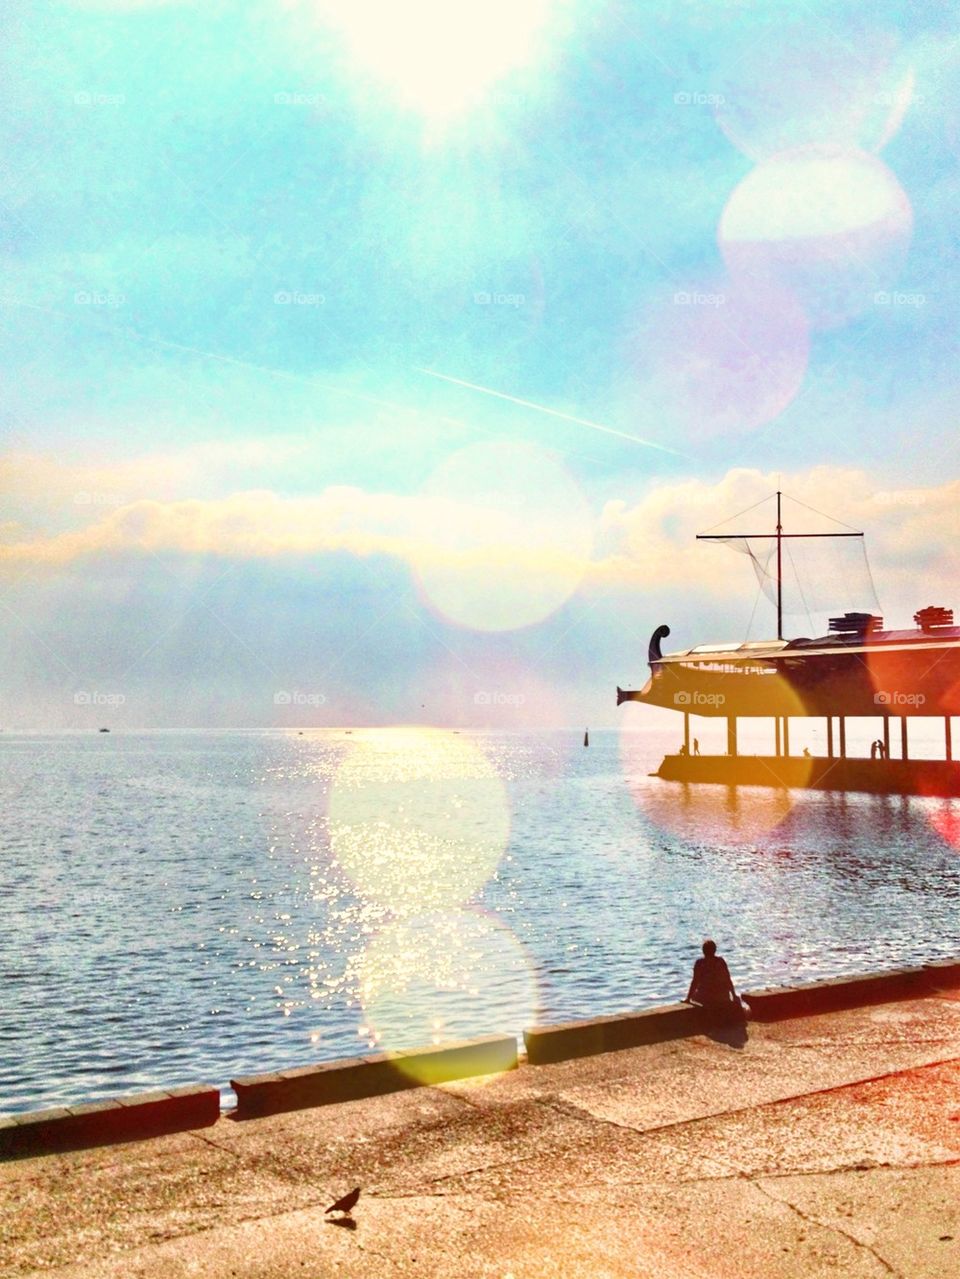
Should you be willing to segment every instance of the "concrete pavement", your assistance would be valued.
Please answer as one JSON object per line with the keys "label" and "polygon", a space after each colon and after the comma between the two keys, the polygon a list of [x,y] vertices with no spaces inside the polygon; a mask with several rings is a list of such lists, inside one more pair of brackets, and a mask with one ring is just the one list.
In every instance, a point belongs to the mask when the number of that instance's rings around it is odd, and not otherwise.
{"label": "concrete pavement", "polygon": [[[960,992],[765,1025],[752,1024],[742,1047],[702,1036],[472,1080],[243,1122],[224,1117],[212,1128],[125,1145],[0,1164],[0,1273],[21,1276],[55,1272],[64,1279],[177,1279],[181,1276],[280,1277],[476,1276],[521,1279],[742,1279],[899,1276],[916,1279],[960,1274]],[[323,1219],[326,1205],[358,1183],[364,1190],[350,1228]]]}

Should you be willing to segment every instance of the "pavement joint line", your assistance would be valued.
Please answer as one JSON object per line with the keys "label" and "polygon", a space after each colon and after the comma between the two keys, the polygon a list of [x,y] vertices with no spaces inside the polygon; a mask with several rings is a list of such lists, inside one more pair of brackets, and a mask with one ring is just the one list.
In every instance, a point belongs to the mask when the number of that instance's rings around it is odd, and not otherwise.
{"label": "pavement joint line", "polygon": [[563,1102],[560,1098],[544,1096],[538,1099],[538,1104],[572,1118],[613,1127],[622,1131],[627,1131],[640,1135],[644,1135],[649,1131],[655,1131],[620,1122],[594,1113],[585,1107],[579,1106],[571,1102]]}
{"label": "pavement joint line", "polygon": [[[651,1176],[638,1179],[619,1179],[617,1185],[621,1187],[647,1188],[651,1186],[667,1187],[676,1186],[691,1186],[729,1181],[753,1182],[808,1177],[824,1177],[855,1172],[871,1172],[880,1171],[903,1172],[952,1167],[960,1165],[960,1158],[952,1159],[923,1161],[900,1164],[885,1162],[844,1164],[826,1168],[812,1168],[775,1171],[764,1170],[749,1172],[730,1166],[731,1171],[721,1173],[664,1179]],[[705,1156],[704,1158],[722,1162],[717,1156]],[[610,1189],[604,1182],[596,1185],[605,1190]],[[565,1202],[579,1202],[574,1199]]]}
{"label": "pavement joint line", "polygon": [[789,1200],[773,1194],[770,1190],[756,1182],[750,1181],[753,1186],[770,1201],[786,1207],[796,1214],[804,1223],[814,1225],[836,1234],[852,1243],[855,1247],[864,1251],[873,1256],[884,1268],[886,1272],[898,1279],[908,1279],[901,1272],[897,1270],[872,1246],[836,1224],[809,1215]]}
{"label": "pavement joint line", "polygon": [[463,1092],[457,1091],[456,1087],[436,1085],[428,1085],[430,1089],[445,1096],[452,1096],[465,1104],[474,1111],[481,1114],[486,1113],[487,1108],[479,1105]]}
{"label": "pavement joint line", "polygon": [[751,1177],[766,1180],[775,1180],[796,1177],[805,1177],[826,1176],[854,1172],[893,1171],[917,1171],[925,1169],[948,1168],[960,1165],[960,1156],[939,1160],[935,1159],[901,1163],[892,1163],[887,1161],[869,1162],[859,1161],[855,1163],[826,1168],[815,1168],[777,1171],[761,1171],[750,1174]]}
{"label": "pavement joint line", "polygon": [[186,1134],[192,1137],[215,1149],[219,1150],[232,1156],[237,1160],[242,1162],[243,1158],[242,1153],[216,1142],[195,1130],[191,1130]]}
{"label": "pavement joint line", "polygon": [[749,1104],[745,1106],[704,1114],[649,1127],[642,1127],[617,1121],[570,1102],[563,1102],[554,1095],[543,1095],[536,1099],[537,1103],[570,1117],[605,1125],[642,1135],[656,1134],[687,1125],[745,1113],[861,1086],[870,1083],[960,1061],[960,1057],[937,1060],[831,1086]]}
{"label": "pavement joint line", "polygon": [[[867,1048],[879,1046],[908,1046],[912,1047],[918,1045],[954,1044],[960,1046],[960,1042],[955,1034],[941,1037],[925,1038],[874,1039],[857,1041],[857,1048]],[[836,1042],[828,1038],[820,1040],[797,1040],[789,1041],[788,1048],[819,1048],[831,1046]]]}
{"label": "pavement joint line", "polygon": [[381,1201],[402,1201],[418,1199],[452,1199],[461,1197],[476,1196],[476,1191],[467,1191],[447,1193],[423,1191],[417,1191],[403,1194],[397,1193],[390,1194],[384,1193],[369,1196]]}
{"label": "pavement joint line", "polygon": [[501,1160],[452,1173],[445,1174],[430,1179],[427,1184],[434,1185],[479,1173],[497,1170],[543,1159],[544,1155],[541,1151],[535,1154],[512,1159]]}
{"label": "pavement joint line", "polygon": [[[809,1098],[847,1090],[883,1080],[914,1074],[920,1071],[960,1062],[960,1057],[951,1057],[923,1063],[822,1088],[784,1096],[729,1109],[672,1121],[665,1124],[634,1130],[643,1133],[655,1133],[696,1123],[700,1123],[779,1105],[783,1105]],[[596,1117],[602,1122],[615,1122]]]}
{"label": "pavement joint line", "polygon": [[[841,1091],[890,1078],[907,1075],[939,1066],[960,1062],[960,1057],[951,1057],[902,1068],[824,1088],[792,1094],[735,1108],[648,1127],[642,1127],[617,1121],[570,1102],[564,1102],[554,1094],[542,1094],[532,1100],[536,1104],[578,1120],[609,1126],[643,1136],[657,1134],[690,1124],[747,1113],[765,1108]],[[453,1174],[435,1180],[447,1180]],[[899,1045],[904,1041],[887,1041]],[[469,1172],[482,1171],[472,1168]]]}
{"label": "pavement joint line", "polygon": [[[800,1218],[804,1223],[813,1225],[844,1238],[858,1249],[866,1252],[884,1267],[885,1271],[897,1279],[907,1279],[893,1267],[873,1246],[832,1222],[825,1221],[808,1214],[789,1199],[775,1194],[764,1182],[778,1180],[778,1174],[771,1175],[760,1172],[750,1172],[718,1156],[711,1156],[720,1166],[725,1165],[732,1171],[720,1180],[735,1180],[750,1186],[770,1201],[786,1207]],[[871,1082],[896,1075],[905,1075],[927,1066],[885,1073],[867,1081],[855,1081],[849,1084],[818,1090],[813,1093],[797,1095],[797,1100],[810,1096],[838,1092],[847,1087],[856,1087],[859,1082]],[[781,1102],[775,1101],[771,1103],[759,1102],[742,1110],[759,1111]],[[936,1167],[946,1162],[950,1165],[960,1164],[960,1158],[948,1161],[937,1161]],[[934,1062],[926,1065],[937,1065],[946,1063]],[[780,1178],[791,1174],[781,1173]]]}

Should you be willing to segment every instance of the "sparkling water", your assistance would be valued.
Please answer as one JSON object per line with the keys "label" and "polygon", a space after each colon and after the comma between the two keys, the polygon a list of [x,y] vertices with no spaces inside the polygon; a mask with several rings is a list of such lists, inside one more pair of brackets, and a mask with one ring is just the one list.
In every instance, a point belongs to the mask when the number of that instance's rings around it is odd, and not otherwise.
{"label": "sparkling water", "polygon": [[0,736],[0,794],[3,812],[0,893],[0,1111],[10,1112],[184,1083],[211,1082],[225,1089],[230,1077],[395,1047],[406,1047],[649,1006],[683,997],[702,937],[714,936],[739,988],[887,967],[960,953],[960,804],[940,799],[682,786],[648,776],[677,734],[592,732],[584,750],[581,730],[527,735],[415,729]]}

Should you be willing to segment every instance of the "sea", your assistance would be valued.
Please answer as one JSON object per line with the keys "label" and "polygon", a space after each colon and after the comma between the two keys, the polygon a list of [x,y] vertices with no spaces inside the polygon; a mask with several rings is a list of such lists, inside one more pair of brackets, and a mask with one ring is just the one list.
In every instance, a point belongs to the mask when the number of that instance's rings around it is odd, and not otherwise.
{"label": "sea", "polygon": [[739,989],[885,968],[960,954],[960,803],[944,799],[681,785],[651,776],[677,731],[596,731],[585,748],[582,728],[547,732],[473,732],[414,726],[399,729],[0,734],[0,1114],[74,1103],[178,1084],[211,1083],[231,1102],[231,1078],[390,1048],[403,1048],[652,1006],[683,998],[703,938],[714,937]]}

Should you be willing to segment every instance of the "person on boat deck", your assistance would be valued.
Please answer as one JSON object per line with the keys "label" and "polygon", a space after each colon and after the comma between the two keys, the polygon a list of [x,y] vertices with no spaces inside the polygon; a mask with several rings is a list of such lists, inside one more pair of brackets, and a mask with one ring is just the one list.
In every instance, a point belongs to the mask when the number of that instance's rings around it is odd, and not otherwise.
{"label": "person on boat deck", "polygon": [[699,740],[695,737],[693,740],[693,753],[696,757],[700,755],[700,747]]}
{"label": "person on boat deck", "polygon": [[703,957],[695,961],[691,984],[684,1002],[696,1003],[711,1011],[741,1015],[742,1011],[739,999],[736,995],[727,965],[724,959],[716,954],[716,942],[708,939],[702,943]]}

